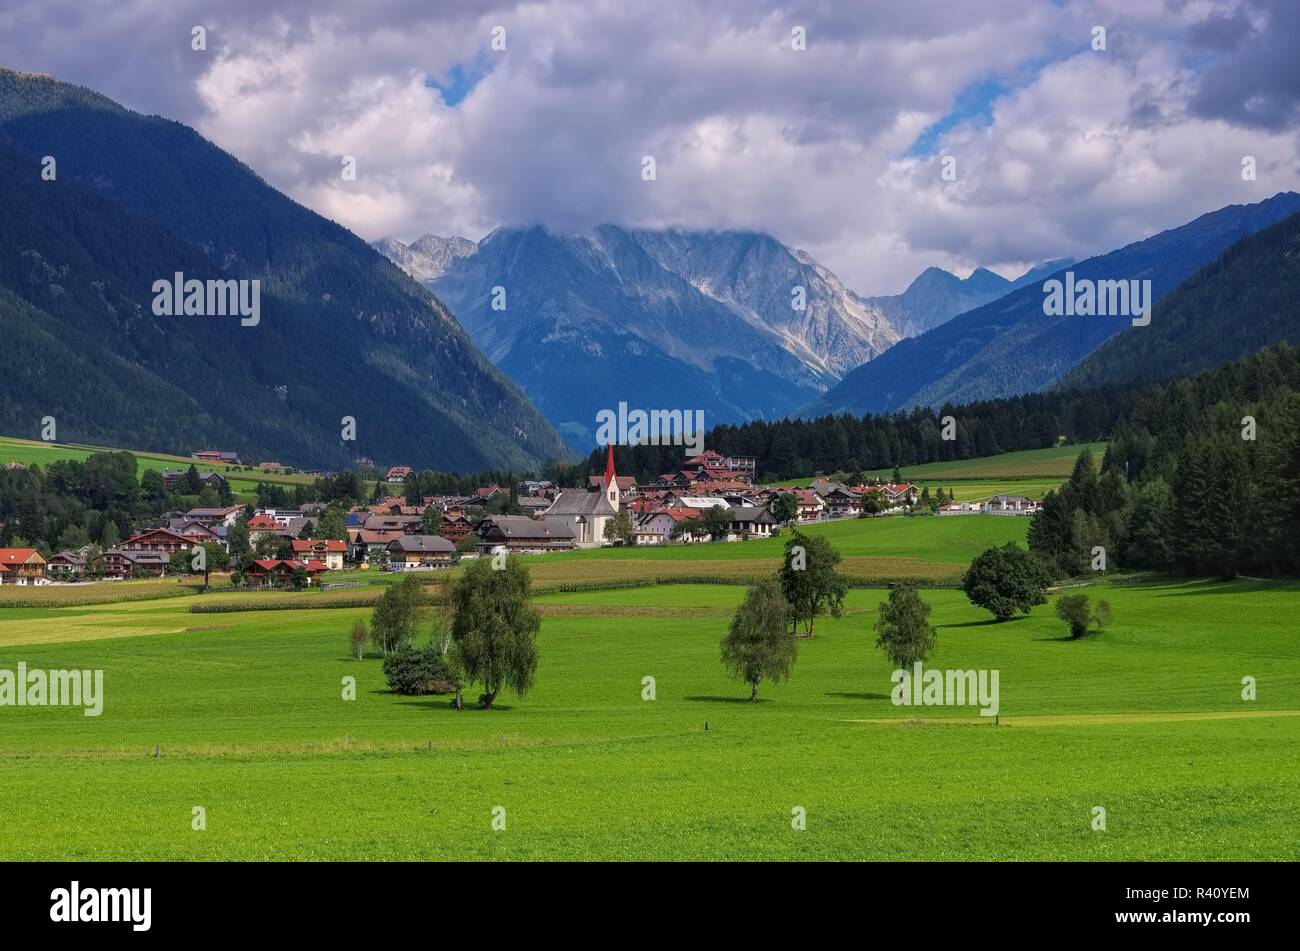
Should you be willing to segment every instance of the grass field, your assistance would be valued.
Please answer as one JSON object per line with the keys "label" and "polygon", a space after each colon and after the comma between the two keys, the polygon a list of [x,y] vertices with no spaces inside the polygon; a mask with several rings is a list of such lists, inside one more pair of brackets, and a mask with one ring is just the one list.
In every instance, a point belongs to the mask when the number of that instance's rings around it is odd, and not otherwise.
{"label": "grass field", "polygon": [[[1070,475],[1076,458],[1083,449],[1088,448],[1099,462],[1106,449],[1106,443],[1070,445],[1038,450],[1028,450],[966,460],[932,463],[907,467],[901,470],[904,477],[910,481],[942,483],[947,480],[1019,481],[1054,480],[1058,482]],[[873,478],[888,479],[892,474],[892,469],[872,472]]]}
{"label": "grass field", "polygon": [[[243,472],[234,467],[222,464],[200,463],[188,457],[157,453],[128,450],[137,458],[140,472],[151,469],[161,471],[168,469],[187,468],[193,463],[199,472],[212,471],[218,472],[225,476],[235,494],[252,495],[258,482],[291,486],[312,483],[314,477],[302,474]],[[53,443],[0,436],[0,463],[17,461],[29,466],[38,465],[45,466],[53,462],[68,459],[83,460],[93,453],[119,451],[111,448]]]}
{"label": "grass field", "polygon": [[[361,608],[190,614],[195,597],[45,609],[0,608],[0,667],[104,669],[106,705],[98,718],[72,708],[0,707],[0,852],[12,859],[520,859],[562,858],[649,859],[1297,859],[1300,850],[1300,634],[1300,584],[1147,581],[1093,587],[1113,604],[1115,623],[1098,637],[1069,642],[1049,603],[1023,619],[993,625],[956,590],[925,590],[940,637],[930,667],[997,669],[1000,676],[1000,722],[996,726],[971,707],[898,708],[890,702],[890,668],[869,633],[881,589],[853,589],[843,619],[819,619],[816,638],[803,641],[791,681],[763,687],[758,705],[722,671],[717,648],[743,587],[691,584],[543,594],[538,686],[522,699],[506,693],[496,711],[452,711],[444,697],[406,698],[387,693],[378,656],[349,659],[345,634]],[[980,540],[928,536],[938,519],[849,521],[824,528],[852,558],[933,557]],[[705,553],[690,560],[674,553],[636,562],[617,552],[534,561],[535,577],[554,565],[600,577],[624,564],[660,564],[686,572],[718,561]],[[1022,519],[969,519],[993,533]],[[1107,831],[1090,831],[1093,806],[1107,809]],[[1243,676],[1257,678],[1258,700],[1240,699]],[[206,809],[207,831],[191,830],[192,807]],[[357,700],[340,699],[345,676],[357,678]],[[791,829],[791,809],[807,810],[807,831]],[[495,806],[506,808],[506,831],[490,827]],[[655,677],[657,700],[640,699],[646,676]]]}
{"label": "grass field", "polygon": [[[1085,445],[1070,445],[1038,450],[1029,450],[967,460],[934,463],[900,468],[903,479],[936,490],[941,487],[952,492],[957,501],[981,501],[998,494],[1019,495],[1040,499],[1047,491],[1058,487],[1069,476],[1078,454],[1084,449]],[[868,472],[869,478],[886,481],[892,478],[892,468]],[[1105,442],[1086,445],[1099,461],[1105,450]],[[773,485],[808,485],[812,476],[799,479],[784,480]]]}

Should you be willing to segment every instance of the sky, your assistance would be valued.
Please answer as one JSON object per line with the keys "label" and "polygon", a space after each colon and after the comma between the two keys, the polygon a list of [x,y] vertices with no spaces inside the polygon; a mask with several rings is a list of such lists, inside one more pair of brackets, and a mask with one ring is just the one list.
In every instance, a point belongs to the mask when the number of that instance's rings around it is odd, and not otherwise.
{"label": "sky", "polygon": [[[91,87],[135,110],[181,120],[245,162],[271,184],[369,240],[455,234],[477,239],[496,227],[540,224],[564,233],[608,222],[631,227],[762,230],[806,250],[862,294],[896,293],[928,265],[964,273],[983,265],[1012,277],[1043,259],[1103,253],[1231,203],[1254,202],[1300,185],[1300,3],[1295,0],[858,0],[772,3],[767,0],[463,0],[0,0],[0,64]],[[343,156],[355,158],[355,181],[342,176]],[[203,26],[207,49],[193,49],[195,26]],[[1245,156],[1254,157],[1254,181],[1241,175]],[[646,155],[655,158],[654,180],[642,175]]]}

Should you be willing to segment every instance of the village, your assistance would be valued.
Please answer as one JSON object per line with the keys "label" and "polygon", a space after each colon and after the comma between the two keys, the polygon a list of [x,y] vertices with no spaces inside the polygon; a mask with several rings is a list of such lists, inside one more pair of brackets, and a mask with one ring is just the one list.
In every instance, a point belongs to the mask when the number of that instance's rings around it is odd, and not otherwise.
{"label": "village", "polygon": [[[1021,496],[998,495],[978,503],[949,501],[939,505],[914,483],[899,481],[852,485],[819,476],[804,486],[755,486],[753,458],[724,455],[707,449],[647,485],[617,473],[610,445],[603,474],[590,476],[586,487],[562,488],[550,481],[529,479],[508,488],[492,483],[468,495],[424,496],[416,500],[394,495],[348,509],[341,537],[317,537],[325,502],[309,502],[295,508],[258,508],[236,504],[167,512],[156,526],[140,530],[113,547],[60,551],[47,558],[34,548],[0,548],[0,584],[35,585],[152,577],[230,569],[233,582],[249,588],[305,587],[327,584],[329,574],[346,570],[416,571],[449,568],[463,559],[500,554],[535,555],[604,546],[652,546],[727,543],[770,537],[786,525],[909,514],[923,505],[936,515],[1033,515],[1039,503]],[[232,565],[230,535],[238,524],[246,534],[248,549],[257,556]],[[193,453],[195,461],[239,463],[234,452],[206,450]],[[383,474],[383,485],[401,485],[413,472],[410,466],[392,466]],[[217,486],[224,477],[216,471],[197,475],[204,486]],[[163,472],[163,482],[170,486],[185,476],[184,469]],[[280,463],[261,463],[262,471],[279,471]],[[190,556],[198,550],[205,552],[201,563]],[[208,565],[206,552],[221,554]]]}

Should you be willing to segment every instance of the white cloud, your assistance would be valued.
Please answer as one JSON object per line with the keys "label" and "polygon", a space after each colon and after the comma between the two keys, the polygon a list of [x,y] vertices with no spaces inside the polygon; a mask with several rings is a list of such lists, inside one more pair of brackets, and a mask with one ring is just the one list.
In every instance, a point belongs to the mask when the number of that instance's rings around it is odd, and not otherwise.
{"label": "white cloud", "polygon": [[[1028,261],[1107,250],[1229,202],[1253,201],[1299,185],[1288,73],[1224,72],[1213,60],[1277,62],[1280,41],[1268,39],[1269,5],[1253,0],[1074,0],[952,0],[902,5],[611,0],[474,4],[412,0],[359,4],[345,0],[207,3],[11,1],[0,15],[0,61],[92,86],[140,111],[161,112],[191,124],[294,197],[368,238],[458,233],[477,238],[498,224],[544,224],[565,231],[607,221],[626,225],[764,229],[814,254],[863,294],[895,292],[933,263],[963,272],[980,263],[1012,275]],[[964,90],[991,77],[1011,88],[984,120],[957,124],[938,137],[939,153],[957,156],[960,182],[942,182],[936,157],[903,157],[921,132],[952,109]],[[456,66],[483,77],[461,103],[450,106],[430,83],[453,80]],[[189,50],[189,27],[198,22],[209,27],[209,52]],[[1259,182],[1243,184],[1238,173],[1244,153],[1258,156]],[[1096,54],[1087,46],[1094,23],[1108,26],[1108,51]],[[657,158],[658,181],[641,181],[640,160],[647,153]],[[340,179],[341,156],[357,157],[358,181]],[[1244,95],[1265,96],[1270,112],[1241,110]],[[508,50],[489,50],[490,30],[505,25]],[[808,50],[790,49],[790,28],[806,28]]]}

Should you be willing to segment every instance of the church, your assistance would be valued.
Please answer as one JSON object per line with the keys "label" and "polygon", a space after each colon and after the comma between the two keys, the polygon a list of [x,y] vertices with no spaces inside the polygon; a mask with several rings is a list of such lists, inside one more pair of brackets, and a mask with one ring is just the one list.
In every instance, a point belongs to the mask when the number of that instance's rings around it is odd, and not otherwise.
{"label": "church", "polygon": [[568,525],[573,531],[576,544],[580,547],[592,547],[604,544],[604,530],[607,523],[617,515],[620,504],[620,493],[615,469],[612,444],[608,444],[605,472],[599,483],[588,490],[578,489],[567,489],[561,492],[543,514],[543,519],[548,522],[561,522]]}

